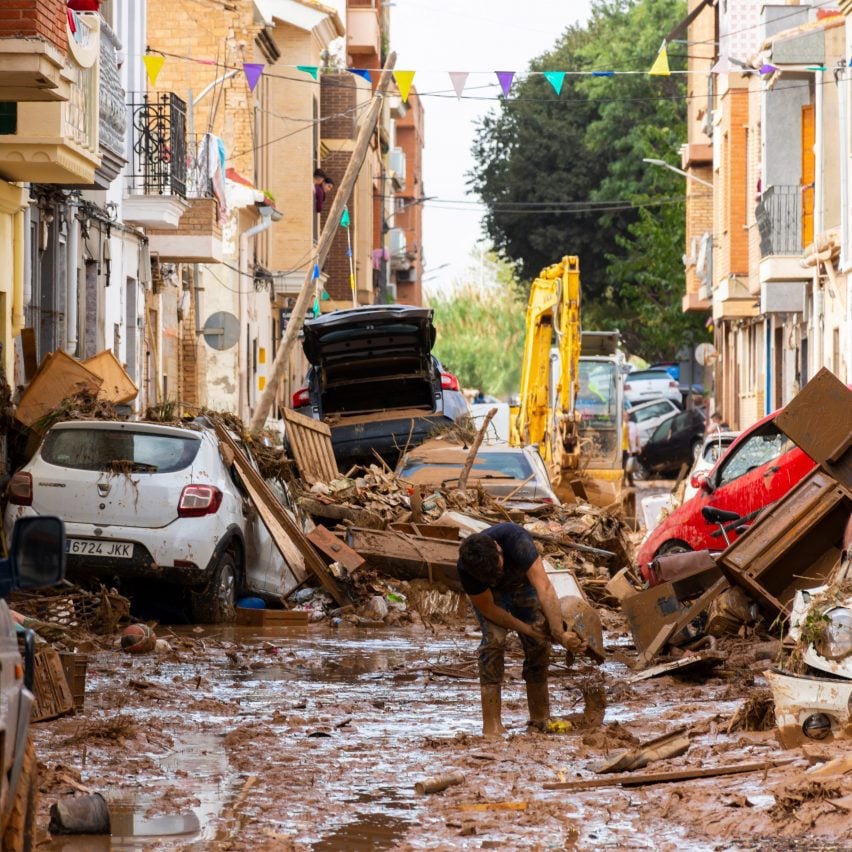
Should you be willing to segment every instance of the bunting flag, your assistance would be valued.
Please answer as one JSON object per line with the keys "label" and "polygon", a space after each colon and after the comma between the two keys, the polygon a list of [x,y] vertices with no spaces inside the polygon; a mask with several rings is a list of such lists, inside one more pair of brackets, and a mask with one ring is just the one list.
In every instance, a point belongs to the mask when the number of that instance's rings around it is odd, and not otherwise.
{"label": "bunting flag", "polygon": [[515,71],[498,71],[495,72],[501,87],[504,97],[508,97],[509,92],[515,75]]}
{"label": "bunting flag", "polygon": [[399,89],[400,95],[403,102],[407,102],[411,86],[416,72],[414,71],[409,71],[401,70],[399,71],[394,71],[393,76]]}
{"label": "bunting flag", "polygon": [[[449,76],[453,87],[456,93],[457,99],[460,99],[469,76],[469,72],[449,72]],[[852,65],[852,60],[850,60],[850,65]]]}
{"label": "bunting flag", "polygon": [[252,63],[244,63],[243,68],[249,87],[250,92],[253,92],[257,84],[264,69],[264,64]]}
{"label": "bunting flag", "polygon": [[340,227],[348,228],[350,224],[350,218],[349,214],[348,207],[345,206],[340,220]]}
{"label": "bunting flag", "polygon": [[762,75],[766,75],[771,74],[778,70],[777,67],[770,64],[763,64],[758,71]]}
{"label": "bunting flag", "polygon": [[314,80],[318,80],[318,66],[312,65],[297,65],[296,68],[299,71],[309,74]]}
{"label": "bunting flag", "polygon": [[652,76],[670,76],[670,70],[668,61],[666,41],[664,39],[657,56],[652,66],[647,73]]}
{"label": "bunting flag", "polygon": [[557,95],[560,95],[566,72],[558,71],[544,71],[543,75],[552,87]]}
{"label": "bunting flag", "polygon": [[348,68],[346,70],[351,73],[361,77],[371,84],[372,81],[370,72],[368,69]]}
{"label": "bunting flag", "polygon": [[353,308],[358,306],[356,282],[354,267],[354,261],[351,240],[350,217],[347,205],[345,206],[340,220],[340,226],[346,228],[347,244],[347,254],[349,265],[349,277]]}
{"label": "bunting flag", "polygon": [[314,301],[312,306],[312,310],[314,318],[318,317],[321,313],[320,304],[320,270],[317,262],[315,261],[313,268],[313,272],[312,276],[314,283],[315,292],[314,297]]}
{"label": "bunting flag", "polygon": [[151,86],[156,86],[157,79],[165,61],[165,57],[156,55],[145,55],[143,60],[149,81]]}

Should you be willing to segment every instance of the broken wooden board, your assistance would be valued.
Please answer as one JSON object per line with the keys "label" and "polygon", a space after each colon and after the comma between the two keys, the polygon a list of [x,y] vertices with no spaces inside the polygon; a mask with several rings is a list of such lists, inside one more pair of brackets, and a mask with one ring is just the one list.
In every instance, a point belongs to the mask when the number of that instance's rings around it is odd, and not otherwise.
{"label": "broken wooden board", "polygon": [[243,626],[261,626],[265,627],[282,626],[306,626],[309,622],[309,613],[305,610],[259,609],[244,607],[236,607],[236,624]]}
{"label": "broken wooden board", "polygon": [[281,414],[285,424],[285,436],[302,479],[310,485],[320,482],[328,483],[340,477],[331,440],[331,430],[327,424],[302,415],[290,409],[284,408]]}
{"label": "broken wooden board", "polygon": [[689,747],[688,728],[683,727],[662,735],[638,746],[611,756],[593,767],[593,771],[600,774],[631,771],[642,768],[650,763],[679,756],[685,753]]}
{"label": "broken wooden board", "polygon": [[368,565],[386,575],[400,580],[427,579],[432,583],[438,582],[457,592],[462,591],[456,568],[459,543],[408,535],[398,531],[367,529],[354,527],[347,530],[347,543],[367,560]]}
{"label": "broken wooden board", "polygon": [[852,391],[824,366],[785,407],[775,418],[775,424],[830,475],[852,491]]}
{"label": "broken wooden board", "polygon": [[45,357],[38,371],[25,390],[17,406],[15,413],[16,419],[26,426],[32,428],[58,405],[61,401],[84,391],[96,396],[102,384],[101,378],[61,349]]}
{"label": "broken wooden board", "polygon": [[541,786],[548,790],[580,790],[614,786],[640,786],[756,772],[765,771],[791,763],[794,759],[765,761],[716,767],[706,767],[655,773],[630,773],[602,778],[579,779],[574,781],[546,783]]}
{"label": "broken wooden board", "polygon": [[807,475],[783,497],[765,509],[752,525],[717,558],[718,567],[731,584],[739,586],[756,601],[770,622],[779,616],[787,617],[796,591],[822,585],[840,558],[844,530],[852,511],[852,493],[823,470],[816,469]]}
{"label": "broken wooden board", "polygon": [[80,363],[103,380],[98,393],[98,398],[115,404],[125,404],[131,402],[138,395],[138,388],[122,365],[111,350],[105,350]]}
{"label": "broken wooden board", "polygon": [[349,602],[345,594],[297,523],[290,517],[262,477],[249,460],[241,447],[233,438],[221,422],[213,421],[218,439],[233,452],[235,466],[242,482],[258,513],[260,518],[269,531],[276,546],[286,561],[288,544],[292,542],[303,556],[305,567],[313,573],[339,606],[344,606]]}
{"label": "broken wooden board", "polygon": [[378,529],[384,529],[385,523],[379,515],[367,509],[329,502],[313,497],[304,496],[299,498],[299,505],[307,514],[314,518],[322,518],[327,520],[348,522],[360,527]]}
{"label": "broken wooden board", "polygon": [[694,668],[714,668],[726,660],[726,655],[711,651],[701,651],[693,654],[689,654],[679,659],[661,664],[644,670],[627,678],[627,683],[631,684],[645,680],[669,674],[679,674]]}
{"label": "broken wooden board", "polygon": [[447,541],[459,542],[459,528],[454,526],[438,524],[406,522],[396,522],[390,524],[388,528],[394,530],[410,535],[419,536]]}
{"label": "broken wooden board", "polygon": [[339,538],[322,525],[317,525],[314,530],[307,534],[307,538],[332,562],[337,562],[351,572],[356,570],[364,565],[366,560]]}

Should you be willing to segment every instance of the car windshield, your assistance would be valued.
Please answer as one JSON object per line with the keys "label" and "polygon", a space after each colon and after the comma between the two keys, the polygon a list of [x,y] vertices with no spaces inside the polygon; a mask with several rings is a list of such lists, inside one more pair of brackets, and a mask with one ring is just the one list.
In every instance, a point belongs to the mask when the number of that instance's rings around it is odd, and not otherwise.
{"label": "car windshield", "polygon": [[41,456],[45,462],[53,465],[83,470],[100,471],[106,470],[124,472],[168,473],[181,470],[192,464],[200,446],[200,439],[190,436],[163,435],[126,430],[94,429],[56,429],[48,433],[41,450]]}
{"label": "car windshield", "polygon": [[714,465],[724,453],[727,448],[731,444],[733,439],[728,438],[726,439],[715,439],[706,445],[704,449],[703,456],[704,460]]}
{"label": "car windshield", "polygon": [[[619,374],[617,364],[608,362],[584,361],[580,360],[579,390],[576,401],[576,408],[584,424],[607,423],[615,422],[617,401],[616,382]],[[620,423],[620,413],[618,419]]]}
{"label": "car windshield", "polygon": [[[533,472],[529,462],[523,454],[486,452],[477,453],[471,473],[474,477],[479,473],[486,476],[490,474],[521,480],[527,479]],[[408,459],[400,474],[401,478],[408,478],[421,470],[435,470],[439,475],[435,478],[441,480],[459,475],[464,464],[464,459],[460,458],[458,462],[452,462],[445,459],[433,462],[426,457]]]}
{"label": "car windshield", "polygon": [[771,420],[755,431],[739,445],[726,461],[719,474],[719,485],[723,485],[736,479],[752,470],[770,462],[791,449],[795,446],[791,440],[780,431]]}

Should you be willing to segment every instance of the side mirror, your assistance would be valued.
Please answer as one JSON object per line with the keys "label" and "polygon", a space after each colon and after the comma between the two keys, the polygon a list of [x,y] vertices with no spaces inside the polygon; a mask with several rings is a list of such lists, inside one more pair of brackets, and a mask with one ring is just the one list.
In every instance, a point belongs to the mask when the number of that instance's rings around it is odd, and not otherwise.
{"label": "side mirror", "polygon": [[706,472],[699,472],[693,476],[693,479],[698,481],[697,487],[698,487],[708,494],[712,494],[714,490],[714,486],[711,477],[710,478]]}
{"label": "side mirror", "polygon": [[19,518],[13,529],[9,559],[0,560],[0,594],[4,595],[16,589],[26,589],[52,585],[62,580],[65,575],[66,563],[64,522],[59,518],[48,516]]}

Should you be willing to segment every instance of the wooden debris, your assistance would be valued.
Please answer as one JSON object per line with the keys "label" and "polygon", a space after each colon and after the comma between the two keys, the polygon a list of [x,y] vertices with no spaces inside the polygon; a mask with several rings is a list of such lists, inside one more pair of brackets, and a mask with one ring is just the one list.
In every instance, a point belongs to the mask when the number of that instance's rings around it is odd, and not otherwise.
{"label": "wooden debris", "polygon": [[385,523],[379,515],[367,509],[358,508],[317,499],[310,497],[301,497],[298,504],[305,512],[313,517],[341,521],[347,521],[357,526],[366,528],[381,529],[385,528]]}
{"label": "wooden debris", "polygon": [[322,525],[317,525],[307,536],[308,540],[314,545],[333,562],[337,562],[351,572],[355,571],[365,564],[365,559],[339,538]]}
{"label": "wooden debris", "polygon": [[689,747],[688,729],[684,727],[665,734],[637,747],[629,749],[610,757],[595,767],[594,771],[600,774],[631,771],[642,768],[650,763],[679,756],[685,753]]}
{"label": "wooden debris", "polygon": [[527,810],[529,804],[525,801],[505,801],[501,802],[491,802],[462,804],[458,805],[458,809],[462,811],[475,812],[502,811],[522,811]]}
{"label": "wooden debris", "polygon": [[544,783],[543,788],[549,790],[580,790],[614,786],[640,786],[738,774],[765,771],[792,763],[795,758],[756,762],[726,766],[697,768],[656,773],[630,773],[603,778],[580,779],[575,781]]}
{"label": "wooden debris", "polygon": [[279,550],[295,574],[295,569],[291,562],[290,548],[294,545],[302,555],[305,567],[314,574],[340,607],[348,603],[346,596],[298,525],[291,518],[239,446],[220,422],[215,420],[215,429],[220,441],[229,447],[233,453],[235,466],[246,489],[262,521],[266,526]]}
{"label": "wooden debris", "polygon": [[[727,659],[726,655],[710,651],[704,651],[687,655],[679,659],[661,664],[644,670],[628,678],[627,683],[634,683],[668,674],[679,674],[692,668],[713,668],[719,665]],[[661,634],[669,631],[672,626],[668,625],[662,629]]]}
{"label": "wooden debris", "polygon": [[122,365],[111,350],[105,350],[80,363],[102,380],[102,384],[97,394],[98,398],[115,404],[125,404],[131,402],[138,394],[138,388]]}
{"label": "wooden debris", "polygon": [[279,627],[284,626],[306,626],[309,622],[309,612],[302,610],[268,609],[259,609],[244,607],[236,607],[236,624],[243,626]]}
{"label": "wooden debris", "polygon": [[285,423],[286,436],[301,477],[309,486],[319,482],[330,482],[340,477],[333,450],[330,428],[327,424],[302,415],[288,408],[282,408],[282,418]]}
{"label": "wooden debris", "polygon": [[488,427],[491,421],[497,412],[497,408],[492,408],[486,415],[467,456],[465,463],[458,480],[458,489],[463,492],[467,489],[467,481],[477,453],[481,445]]}

